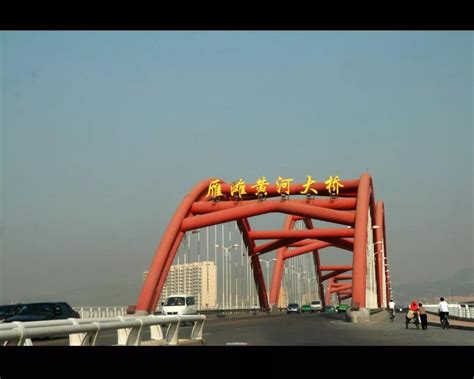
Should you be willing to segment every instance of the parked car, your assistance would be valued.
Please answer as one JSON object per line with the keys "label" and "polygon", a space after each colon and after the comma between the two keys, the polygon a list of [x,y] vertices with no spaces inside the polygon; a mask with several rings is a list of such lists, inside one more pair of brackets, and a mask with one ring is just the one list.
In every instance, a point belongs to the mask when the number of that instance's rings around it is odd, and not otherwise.
{"label": "parked car", "polygon": [[337,307],[337,312],[339,313],[346,312],[349,308],[350,310],[350,305],[346,304],[339,304]]}
{"label": "parked car", "polygon": [[335,313],[337,312],[336,307],[332,305],[329,305],[324,308],[324,313]]}
{"label": "parked car", "polygon": [[18,313],[22,306],[22,304],[10,304],[8,305],[0,305],[0,324],[4,320],[11,317],[15,316]]}
{"label": "parked car", "polygon": [[303,313],[308,312],[313,312],[310,305],[308,304],[306,304],[302,306],[300,310],[302,314]]}
{"label": "parked car", "polygon": [[38,321],[53,320],[73,318],[80,318],[79,313],[73,310],[70,305],[65,302],[46,302],[42,303],[33,303],[23,304],[21,308],[17,314],[4,320],[4,322],[8,322],[21,321],[19,322]]}
{"label": "parked car", "polygon": [[321,312],[322,310],[322,304],[321,300],[316,300],[311,302],[311,312]]}
{"label": "parked car", "polygon": [[300,313],[300,309],[298,304],[296,303],[290,303],[287,308],[287,314],[294,313]]}

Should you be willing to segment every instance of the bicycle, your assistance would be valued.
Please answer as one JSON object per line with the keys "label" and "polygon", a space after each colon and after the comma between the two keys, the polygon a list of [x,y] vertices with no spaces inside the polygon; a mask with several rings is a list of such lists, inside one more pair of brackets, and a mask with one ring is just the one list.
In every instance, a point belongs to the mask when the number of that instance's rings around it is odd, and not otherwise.
{"label": "bicycle", "polygon": [[407,314],[405,317],[406,330],[407,328],[408,330],[408,326],[411,321],[412,319],[413,321],[413,322],[416,327],[416,329],[419,329],[420,324],[419,320],[418,316],[419,317],[417,313],[415,313],[412,318],[409,318]]}
{"label": "bicycle", "polygon": [[389,310],[389,317],[391,322],[394,322],[395,314],[394,315],[394,310]]}
{"label": "bicycle", "polygon": [[449,326],[448,315],[444,315],[444,316],[441,320],[441,325],[442,329],[444,329],[448,330],[449,328]]}

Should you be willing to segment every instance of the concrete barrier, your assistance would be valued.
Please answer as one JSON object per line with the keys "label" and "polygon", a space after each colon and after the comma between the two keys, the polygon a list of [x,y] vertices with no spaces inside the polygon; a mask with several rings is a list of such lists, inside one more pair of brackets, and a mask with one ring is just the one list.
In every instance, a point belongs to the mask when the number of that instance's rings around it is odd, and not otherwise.
{"label": "concrete barrier", "polygon": [[345,316],[345,320],[349,322],[358,323],[366,323],[370,322],[370,310],[365,308],[360,308],[357,310],[352,310],[350,309],[346,311]]}

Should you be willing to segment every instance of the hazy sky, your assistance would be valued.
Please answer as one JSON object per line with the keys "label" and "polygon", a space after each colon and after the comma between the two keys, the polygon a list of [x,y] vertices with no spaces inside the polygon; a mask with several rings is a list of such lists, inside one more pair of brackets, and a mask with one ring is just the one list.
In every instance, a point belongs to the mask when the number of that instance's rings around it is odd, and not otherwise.
{"label": "hazy sky", "polygon": [[302,183],[308,174],[319,180],[338,174],[343,179],[357,179],[367,169],[373,177],[376,197],[385,201],[389,256],[393,282],[447,278],[463,268],[473,268],[473,33],[465,32],[1,32],[0,55],[1,221],[1,302],[41,299],[89,290],[82,304],[97,302],[90,295],[108,288],[131,287],[130,294],[115,294],[109,305],[133,304],[140,291],[142,272],[147,269],[163,232],[180,201],[200,179],[217,176],[229,182],[242,177],[249,183],[264,175],[272,182],[281,174]]}

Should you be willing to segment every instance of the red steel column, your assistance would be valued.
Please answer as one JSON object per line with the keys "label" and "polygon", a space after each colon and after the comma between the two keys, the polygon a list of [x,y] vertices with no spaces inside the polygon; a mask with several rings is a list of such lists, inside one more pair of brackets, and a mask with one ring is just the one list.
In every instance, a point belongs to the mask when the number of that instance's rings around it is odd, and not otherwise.
{"label": "red steel column", "polygon": [[[278,308],[278,301],[282,278],[284,267],[284,257],[287,250],[287,246],[278,249],[272,277],[270,295],[270,302],[269,306],[272,308],[274,305]],[[294,219],[292,215],[287,215],[284,223],[283,230],[289,230],[293,229],[295,223]]]}
{"label": "red steel column", "polygon": [[[314,251],[313,249],[313,261],[315,265],[315,271],[318,283],[318,287],[319,297],[321,301],[323,310],[326,305],[326,304],[324,296],[324,287],[323,283],[321,270],[319,249],[315,249]],[[304,220],[305,226],[306,224],[307,229],[313,229],[314,227],[313,222],[311,219],[305,218]]]}
{"label": "red steel column", "polygon": [[150,307],[148,312],[153,313],[156,308],[158,302],[165,282],[167,278],[170,269],[185,233],[183,232],[179,232],[173,245],[168,256],[157,286],[156,287],[151,300]]}
{"label": "red steel column", "polygon": [[287,259],[318,250],[327,247],[335,246],[331,243],[329,242],[317,241],[315,242],[307,245],[293,250],[289,250],[285,252],[284,259]]}
{"label": "red steel column", "polygon": [[314,262],[316,275],[318,283],[318,287],[319,297],[322,303],[323,310],[326,305],[325,299],[324,296],[324,287],[322,279],[322,276],[320,268],[320,261],[319,250],[315,250],[313,253],[313,260]]}
{"label": "red steel column", "polygon": [[217,211],[198,216],[188,217],[182,221],[181,227],[182,231],[192,230],[207,226],[218,224],[268,213],[283,213],[318,219],[325,221],[338,223],[353,226],[355,218],[353,211],[335,210],[328,208],[313,206],[297,203],[278,202],[270,201],[266,202],[264,201],[259,203],[252,203],[232,208]]}
{"label": "red steel column", "polygon": [[[377,294],[377,299],[378,307],[381,307],[383,302],[383,295],[384,291],[382,278],[384,277],[383,254],[382,252],[383,248],[383,244],[377,242],[375,246],[376,252],[376,272]],[[383,241],[383,211],[384,205],[383,201],[378,201],[376,204],[376,209],[375,224],[380,227],[375,230],[376,238],[376,242]]]}
{"label": "red steel column", "polygon": [[[385,215],[385,208],[383,207],[382,217],[383,219],[383,235],[384,245],[383,243],[384,249],[384,257],[388,257],[387,253],[388,253],[387,242],[386,228]],[[383,271],[385,276],[386,282],[386,289],[387,303],[391,298],[392,296],[388,279],[386,276],[385,267],[384,267]],[[387,259],[387,265],[388,263],[388,258]]]}
{"label": "red steel column", "polygon": [[168,256],[178,236],[183,219],[188,216],[191,207],[194,201],[199,199],[207,189],[210,182],[215,179],[206,179],[197,184],[183,200],[176,211],[168,226],[156,251],[148,272],[147,278],[137,301],[136,311],[140,311],[149,313],[154,311],[152,300],[156,297],[155,290],[159,283],[162,275],[166,276],[168,272],[163,272]]}
{"label": "red steel column", "polygon": [[326,291],[325,304],[328,305],[330,304],[330,299],[332,288],[333,280],[335,279],[331,278],[330,278],[328,282],[327,290]]}
{"label": "red steel column", "polygon": [[251,257],[251,265],[258,294],[260,307],[263,309],[269,309],[268,298],[266,291],[265,283],[262,270],[259,259],[258,255],[255,254],[255,242],[249,237],[249,233],[251,230],[250,224],[246,218],[237,220],[237,224],[242,234],[245,243],[248,249],[249,254]]}
{"label": "red steel column", "polygon": [[371,176],[367,173],[365,173],[360,176],[357,200],[355,222],[354,248],[353,259],[353,274],[352,307],[355,308],[365,308],[366,304],[366,253],[367,235],[369,200],[371,188]]}

